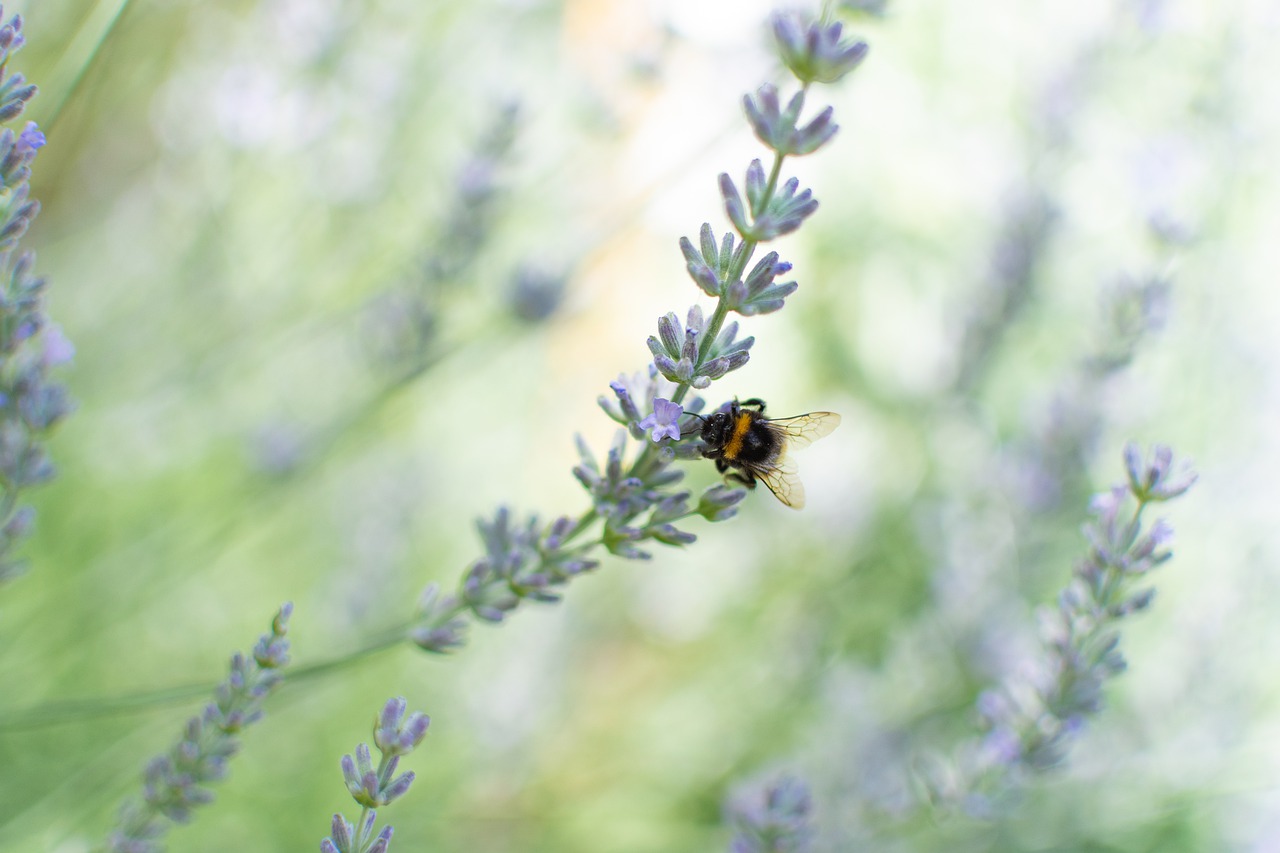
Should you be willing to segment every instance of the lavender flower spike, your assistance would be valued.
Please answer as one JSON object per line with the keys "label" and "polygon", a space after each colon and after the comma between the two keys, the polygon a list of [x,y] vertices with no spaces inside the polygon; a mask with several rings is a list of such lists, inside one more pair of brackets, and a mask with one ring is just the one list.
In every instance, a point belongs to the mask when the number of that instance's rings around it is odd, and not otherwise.
{"label": "lavender flower spike", "polygon": [[785,64],[800,81],[806,84],[813,82],[834,83],[860,65],[869,50],[866,43],[859,41],[851,44],[842,40],[842,25],[838,22],[824,25],[816,22],[806,25],[794,14],[777,13],[772,17],[772,25],[780,56]]}
{"label": "lavender flower spike", "polygon": [[[571,470],[587,494],[591,506],[578,515],[548,519],[532,514],[517,516],[504,508],[480,525],[486,552],[463,573],[455,593],[443,594],[435,584],[428,587],[408,636],[425,651],[446,652],[462,646],[470,621],[500,624],[525,601],[556,602],[560,587],[599,564],[590,556],[598,547],[627,559],[650,559],[645,541],[681,547],[694,541],[695,535],[675,525],[696,515],[714,523],[734,517],[747,490],[717,483],[698,497],[677,487],[684,474],[673,462],[701,459],[706,448],[697,436],[681,434],[680,418],[701,412],[707,402],[696,393],[748,363],[755,338],[739,336],[739,323],[728,315],[756,316],[777,311],[797,288],[795,281],[779,281],[792,267],[772,251],[751,266],[758,244],[797,230],[819,205],[809,189],[801,189],[798,179],[781,177],[785,158],[811,152],[828,142],[836,131],[831,108],[822,108],[808,124],[797,126],[807,95],[790,95],[785,110],[776,88],[766,86],[744,101],[750,124],[772,149],[771,167],[756,159],[748,165],[741,193],[726,172],[719,177],[722,199],[733,230],[718,237],[709,222],[702,225],[697,240],[682,238],[679,243],[687,271],[702,294],[717,300],[709,314],[695,303],[682,318],[673,311],[658,318],[656,333],[645,340],[653,359],[636,377],[620,376],[597,401],[608,416],[621,426],[602,461],[580,437],[576,441],[581,462]],[[804,82],[835,80],[862,60],[866,45],[841,43],[839,26],[804,27],[788,18],[777,18],[774,29],[797,61],[788,63]],[[629,456],[629,439],[641,443],[633,458]],[[599,534],[585,534],[599,524]]]}
{"label": "lavender flower spike", "polygon": [[999,688],[985,692],[978,701],[978,711],[989,727],[985,738],[971,750],[975,766],[966,770],[969,801],[981,805],[988,801],[988,792],[1000,792],[1024,776],[1060,765],[1089,718],[1102,711],[1105,684],[1128,666],[1120,650],[1120,621],[1149,607],[1155,595],[1153,587],[1135,588],[1149,580],[1151,571],[1170,560],[1171,525],[1157,518],[1144,531],[1142,514],[1145,506],[1181,495],[1195,480],[1188,470],[1170,482],[1174,454],[1167,447],[1157,446],[1144,468],[1141,450],[1130,444],[1123,453],[1129,482],[1097,495],[1089,505],[1093,518],[1083,529],[1089,548],[1074,570],[1074,578],[1061,592],[1054,608],[1043,613],[1044,657],[1035,676],[1010,678]]}
{"label": "lavender flower spike", "polygon": [[[44,448],[44,441],[54,426],[73,410],[64,388],[52,380],[51,369],[70,360],[75,349],[48,319],[44,306],[47,281],[34,274],[35,254],[21,249],[20,241],[41,209],[38,200],[29,197],[32,165],[47,139],[34,122],[28,122],[19,133],[9,128],[0,129],[0,196],[7,200],[0,211],[0,326],[0,454],[0,582],[21,573],[25,562],[11,555],[20,540],[29,534],[34,524],[34,510],[21,504],[22,492],[54,477],[54,468]],[[7,122],[19,116],[37,89],[19,74],[8,73],[9,60],[25,41],[21,15],[15,15],[0,26],[0,122]]]}
{"label": "lavender flower spike", "polygon": [[679,404],[657,397],[654,401],[654,412],[643,419],[639,425],[641,429],[650,430],[652,441],[659,442],[663,437],[667,437],[674,441],[678,441],[681,436],[679,420],[683,413],[683,407]]}
{"label": "lavender flower spike", "polygon": [[123,807],[116,827],[106,840],[106,850],[124,853],[147,853],[164,849],[160,840],[173,823],[189,822],[193,808],[210,802],[214,795],[204,786],[225,777],[228,759],[239,750],[239,740],[233,735],[262,717],[262,704],[269,693],[280,683],[281,677],[277,669],[288,663],[288,642],[284,639],[293,604],[284,603],[273,620],[270,633],[262,636],[250,658],[238,653],[232,657],[229,677],[217,688],[215,700],[206,707],[201,715],[188,720],[182,739],[164,754],[153,759],[146,768],[144,791],[141,801],[129,802]]}
{"label": "lavender flower spike", "polygon": [[347,789],[362,810],[359,820],[353,825],[340,814],[333,815],[330,836],[322,840],[320,847],[321,853],[386,853],[393,831],[388,825],[375,837],[373,833],[376,817],[374,809],[387,805],[407,793],[415,778],[413,771],[395,776],[400,757],[409,754],[424,738],[430,723],[430,718],[418,711],[405,716],[407,705],[405,698],[395,697],[387,701],[374,723],[374,742],[381,755],[377,769],[373,766],[370,748],[364,743],[357,744],[354,756],[345,754],[340,763]]}

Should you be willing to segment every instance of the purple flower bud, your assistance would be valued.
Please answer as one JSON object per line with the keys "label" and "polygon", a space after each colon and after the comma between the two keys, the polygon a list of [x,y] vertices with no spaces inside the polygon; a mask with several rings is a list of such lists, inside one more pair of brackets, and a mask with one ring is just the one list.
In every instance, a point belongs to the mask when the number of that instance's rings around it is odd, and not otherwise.
{"label": "purple flower bud", "polygon": [[382,804],[388,804],[402,796],[408,791],[416,777],[414,772],[410,771],[394,779],[381,793],[381,800]]}
{"label": "purple flower bud", "polygon": [[701,376],[711,380],[716,380],[722,378],[730,369],[731,361],[727,358],[719,357],[709,361],[703,365],[699,372]]}
{"label": "purple flower bud", "polygon": [[[7,122],[19,116],[24,110],[27,102],[33,98],[37,92],[37,88],[34,84],[28,86],[12,89],[6,94],[4,103],[0,108],[0,122]],[[28,153],[33,149],[27,148]]]}
{"label": "purple flower bud", "polygon": [[690,327],[685,329],[685,337],[683,345],[680,352],[680,356],[682,361],[686,360],[690,362],[695,362],[698,356],[699,348],[699,334],[697,329]]}
{"label": "purple flower bud", "polygon": [[1141,590],[1129,598],[1123,605],[1122,615],[1139,612],[1150,606],[1156,594],[1156,589],[1153,587]]}
{"label": "purple flower bud", "polygon": [[730,284],[724,291],[723,295],[731,309],[736,310],[736,308],[746,302],[749,295],[749,291],[746,283],[741,280],[737,280]]}
{"label": "purple flower bud", "polygon": [[[715,253],[714,242],[711,243],[711,255],[706,255],[707,244],[705,238],[703,244],[704,256],[700,256],[690,240],[684,236],[680,240],[680,248],[686,259],[688,272],[698,286],[710,296],[719,296],[721,285],[717,274],[717,270],[708,263],[706,257],[718,257]],[[704,236],[708,235],[710,231],[709,226],[705,226]]]}
{"label": "purple flower bud", "polygon": [[34,525],[35,511],[32,507],[25,506],[18,509],[4,525],[3,530],[4,538],[10,542],[24,538],[28,535]]}
{"label": "purple flower bud", "polygon": [[648,529],[650,536],[658,541],[668,545],[681,546],[695,542],[697,537],[693,534],[679,530],[669,523],[665,523],[649,527]]}
{"label": "purple flower bud", "polygon": [[727,215],[737,231],[745,239],[752,239],[752,234],[738,190],[727,173],[722,173],[719,177],[719,184]]}
{"label": "purple flower bud", "polygon": [[351,846],[352,842],[352,834],[354,831],[354,826],[346,821],[344,817],[340,814],[334,814],[331,827],[331,835],[333,842],[342,853],[347,853]]}
{"label": "purple flower bud", "polygon": [[409,636],[412,642],[427,651],[439,653],[443,653],[459,647],[464,643],[463,637],[466,623],[460,619],[449,620],[446,625],[433,627],[417,627],[411,630]]}
{"label": "purple flower bud", "polygon": [[681,343],[683,335],[679,320],[674,312],[670,312],[659,319],[658,329],[661,343],[667,354],[674,358],[680,357],[681,351]]}
{"label": "purple flower bud", "polygon": [[718,484],[709,488],[701,495],[696,512],[709,521],[713,522],[726,520],[737,514],[737,505],[746,497],[746,490],[742,488],[732,488],[722,484]]}
{"label": "purple flower bud", "polygon": [[481,620],[496,624],[501,623],[505,618],[505,612],[497,607],[486,605],[477,605],[472,608],[474,614]]}
{"label": "purple flower bud", "polygon": [[768,183],[762,163],[759,159],[753,159],[748,168],[746,174],[745,190],[752,216],[758,219],[762,213],[768,187]]}
{"label": "purple flower bud", "polygon": [[832,107],[828,106],[806,126],[796,130],[789,147],[790,153],[798,156],[811,153],[819,148],[831,139],[840,128],[832,120],[834,112]]}
{"label": "purple flower bud", "polygon": [[983,750],[988,760],[998,765],[1009,766],[1018,762],[1024,754],[1024,745],[1015,732],[1005,726],[997,726],[990,731],[983,742]]}
{"label": "purple flower bud", "polygon": [[374,843],[368,849],[365,853],[385,853],[389,848],[389,843],[393,835],[393,830],[391,826],[387,826],[381,832]]}
{"label": "purple flower bud", "polygon": [[340,766],[342,770],[344,778],[349,785],[354,782],[359,783],[359,774],[355,759],[349,754],[345,754],[340,761]]}
{"label": "purple flower bud", "polygon": [[21,15],[15,14],[10,20],[0,31],[0,48],[11,54],[21,48],[25,43],[25,38],[22,34],[23,19]]}
{"label": "purple flower bud", "polygon": [[280,608],[272,622],[271,629],[274,635],[282,637],[287,633],[288,622],[292,615],[294,607],[292,602],[285,602]]}
{"label": "purple flower bud", "polygon": [[695,304],[689,308],[686,317],[686,330],[694,332],[700,337],[705,327],[705,318],[702,309],[699,305]]}

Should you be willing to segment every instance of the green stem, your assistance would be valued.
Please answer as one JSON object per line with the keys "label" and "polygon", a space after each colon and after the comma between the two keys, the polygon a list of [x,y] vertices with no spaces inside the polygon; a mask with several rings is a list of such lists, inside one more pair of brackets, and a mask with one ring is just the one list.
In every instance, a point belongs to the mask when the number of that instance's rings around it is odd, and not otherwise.
{"label": "green stem", "polygon": [[[91,66],[96,62],[130,4],[131,0],[103,0],[91,12],[80,29],[71,39],[52,72],[50,83],[51,90],[62,89],[42,124],[50,133],[62,116],[64,109],[74,94],[78,92],[83,82],[88,79]],[[116,7],[111,8],[112,1]]]}
{"label": "green stem", "polygon": [[[217,686],[209,684],[194,684],[179,687],[107,698],[84,700],[71,700],[44,704],[0,716],[0,732],[36,729],[63,723],[104,718],[142,712],[155,708],[182,703],[196,698],[209,696]],[[368,657],[404,643],[408,625],[396,628],[358,650],[339,657],[288,670],[282,687],[348,667]]]}
{"label": "green stem", "polygon": [[385,633],[382,637],[348,654],[331,659],[295,668],[289,671],[282,686],[321,676],[330,672],[346,668],[366,658],[395,647],[405,641],[409,625],[402,625]]}
{"label": "green stem", "polygon": [[[369,840],[366,836],[365,828],[365,824],[369,810],[369,806],[362,806],[362,810],[356,828],[355,849],[358,851],[364,851]],[[378,775],[381,777],[381,767]],[[370,827],[370,832],[372,831],[372,827]],[[383,763],[385,764],[385,758]]]}
{"label": "green stem", "polygon": [[[776,151],[774,161],[764,196],[764,200],[762,204],[762,208],[766,208],[776,189],[783,162],[785,158],[785,154]],[[737,273],[741,275],[741,269]]]}
{"label": "green stem", "polygon": [[578,520],[573,531],[563,539],[563,544],[566,545],[589,527],[597,519],[597,513],[594,508],[590,508],[581,515]]}
{"label": "green stem", "polygon": [[[1104,609],[1112,604],[1112,599],[1116,594],[1125,579],[1124,573],[1113,567],[1109,567],[1098,596],[1098,602]],[[1126,550],[1132,548],[1137,535],[1141,530],[1141,517],[1147,501],[1142,498],[1138,498],[1137,506],[1127,528],[1134,530],[1134,541],[1129,542]],[[1096,635],[1101,628],[1101,624],[1095,624],[1089,636]]]}

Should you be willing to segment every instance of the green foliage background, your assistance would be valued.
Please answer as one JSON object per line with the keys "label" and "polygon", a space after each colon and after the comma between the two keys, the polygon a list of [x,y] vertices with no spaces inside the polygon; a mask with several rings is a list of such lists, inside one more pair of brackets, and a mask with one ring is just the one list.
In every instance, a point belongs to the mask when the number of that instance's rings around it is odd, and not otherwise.
{"label": "green foliage background", "polygon": [[[433,716],[429,738],[406,764],[420,776],[409,796],[386,811],[401,850],[630,853],[723,850],[722,798],[741,780],[784,766],[813,782],[825,844],[836,850],[1264,850],[1277,843],[1274,516],[1276,394],[1277,142],[1275,13],[1260,4],[901,0],[882,19],[852,18],[873,52],[854,78],[809,96],[835,105],[840,135],[794,168],[823,204],[809,226],[780,248],[802,286],[785,311],[743,324],[758,339],[751,363],[713,390],[768,399],[773,413],[840,410],[845,426],[800,457],[811,506],[796,516],[757,493],[737,520],[694,528],[700,542],[642,564],[608,560],[555,607],[526,609],[447,659],[400,647],[281,689],[207,809],[170,836],[174,851],[314,849],[347,799],[338,767],[389,695]],[[740,115],[741,94],[780,76],[766,49],[763,5],[599,2],[45,0],[26,9],[28,44],[14,62],[42,91],[29,113],[49,134],[32,185],[45,210],[27,239],[53,283],[52,311],[78,349],[66,376],[79,406],[51,447],[61,475],[40,492],[30,574],[0,591],[0,850],[85,850],[100,840],[148,758],[173,741],[197,700],[31,728],[21,712],[38,705],[218,681],[233,650],[249,648],[281,601],[292,600],[295,664],[338,659],[407,620],[426,582],[453,583],[479,549],[470,521],[502,502],[550,516],[586,507],[570,474],[575,430],[602,450],[613,430],[593,401],[619,373],[641,369],[657,315],[695,300],[675,241],[708,220],[724,228],[714,177],[761,154]],[[1036,782],[1008,817],[989,822],[906,812],[915,761],[972,733],[976,693],[1034,653],[1034,611],[1067,582],[1089,493],[1121,477],[1119,449],[1127,438],[1166,442],[1197,459],[1203,482],[1174,510],[1178,557],[1158,576],[1159,597],[1123,638],[1131,664],[1065,770]],[[410,374],[369,357],[381,329],[370,301],[412,278],[453,216],[448,200],[468,151],[511,97],[523,105],[514,155],[497,170],[504,190],[484,251],[439,297],[428,370]],[[570,272],[563,306],[545,323],[519,322],[507,303],[512,271],[522,262]],[[1170,280],[1157,329],[1125,342],[1107,329],[1117,281]],[[1001,289],[1001,275],[1018,251],[1031,252],[1020,287]],[[714,482],[706,464],[689,481]]]}

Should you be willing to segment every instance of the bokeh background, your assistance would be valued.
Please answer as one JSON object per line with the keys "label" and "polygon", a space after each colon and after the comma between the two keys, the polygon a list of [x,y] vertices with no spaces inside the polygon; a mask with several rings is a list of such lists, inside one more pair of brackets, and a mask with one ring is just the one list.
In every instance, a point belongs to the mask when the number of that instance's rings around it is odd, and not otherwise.
{"label": "bokeh background", "polygon": [[[419,775],[411,794],[386,810],[399,850],[630,853],[724,850],[723,798],[740,784],[784,768],[812,783],[822,850],[1280,850],[1280,699],[1276,504],[1280,125],[1280,9],[1265,1],[893,0],[839,12],[873,49],[856,75],[810,93],[811,110],[832,103],[842,130],[828,148],[787,165],[823,203],[805,229],[776,245],[802,287],[783,312],[743,323],[758,340],[749,365],[712,388],[716,398],[763,396],[777,415],[829,408],[845,415],[841,429],[800,456],[810,507],[795,515],[760,491],[730,523],[692,526],[700,541],[640,563],[608,559],[555,606],[526,608],[445,659],[402,646],[277,692],[211,804],[169,838],[174,851],[315,849],[335,811],[351,812],[338,767],[389,695],[432,714],[431,734],[406,764]],[[685,274],[677,238],[726,224],[714,180],[763,154],[741,116],[741,95],[783,75],[767,40],[768,3],[701,0],[373,0],[45,0],[6,8],[26,14],[28,44],[12,63],[42,88],[29,113],[48,133],[32,185],[45,210],[27,239],[52,283],[51,311],[78,350],[65,376],[79,407],[51,445],[60,476],[40,491],[30,573],[0,590],[0,849],[78,851],[99,842],[150,756],[168,748],[198,700],[32,728],[13,723],[36,705],[218,681],[233,650],[250,648],[282,600],[297,605],[291,637],[298,666],[342,657],[407,620],[428,581],[452,585],[480,549],[472,522],[502,503],[551,516],[587,507],[573,476],[575,431],[603,452],[614,428],[594,403],[615,377],[642,369],[657,316],[704,299]],[[1167,512],[1178,531],[1175,559],[1158,573],[1155,607],[1126,626],[1122,646],[1131,663],[1063,769],[1036,781],[1008,813],[983,821],[916,808],[911,768],[976,733],[975,695],[1036,655],[1035,614],[1069,579],[1089,494],[1122,478],[1120,448],[1129,439],[1166,442],[1196,461],[1202,482]],[[710,464],[688,466],[691,485],[715,482]]]}

